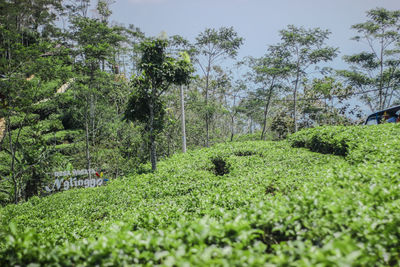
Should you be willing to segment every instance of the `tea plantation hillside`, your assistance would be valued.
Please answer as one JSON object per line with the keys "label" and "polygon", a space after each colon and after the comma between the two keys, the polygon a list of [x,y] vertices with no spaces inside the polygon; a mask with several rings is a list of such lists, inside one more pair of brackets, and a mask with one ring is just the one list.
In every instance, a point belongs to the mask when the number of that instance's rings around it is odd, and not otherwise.
{"label": "tea plantation hillside", "polygon": [[176,155],[161,162],[156,173],[147,173],[112,181],[108,186],[97,188],[77,189],[42,198],[34,198],[23,204],[6,206],[0,210],[0,266],[26,265],[33,263],[45,266],[122,266],[126,265],[201,266],[315,266],[391,266],[400,264],[400,125],[389,124],[369,127],[322,127],[299,132],[280,142],[249,141],[222,144],[209,148]]}

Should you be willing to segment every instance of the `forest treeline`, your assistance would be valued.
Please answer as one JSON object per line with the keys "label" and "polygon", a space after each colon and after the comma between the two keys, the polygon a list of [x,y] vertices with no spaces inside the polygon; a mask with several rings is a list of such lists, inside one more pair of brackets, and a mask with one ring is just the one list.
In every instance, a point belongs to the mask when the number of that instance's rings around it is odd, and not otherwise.
{"label": "forest treeline", "polygon": [[190,41],[181,36],[167,36],[163,33],[156,37],[149,37],[133,25],[125,26],[110,22],[111,10],[109,0],[98,0],[95,15],[88,16],[90,1],[36,0],[7,0],[0,3],[0,163],[0,202],[4,204],[21,201],[36,195],[47,194],[42,188],[53,180],[54,171],[83,169],[101,171],[110,179],[123,176],[129,173],[150,171],[149,162],[152,170],[156,170],[158,159],[189,148],[208,146],[218,142],[231,141],[246,134],[255,139],[278,139],[304,128],[320,125],[348,125],[360,122],[362,118],[359,110],[348,103],[349,99],[357,99],[372,110],[378,110],[399,103],[400,57],[400,12],[378,8],[367,11],[365,21],[355,25],[349,25],[354,31],[354,41],[360,43],[360,52],[342,57],[348,65],[347,69],[338,70],[330,67],[330,62],[339,55],[339,48],[329,46],[330,30],[289,25],[279,32],[280,42],[266,46],[265,56],[237,58],[238,52],[245,41],[232,27],[210,28],[199,33],[194,41]]}

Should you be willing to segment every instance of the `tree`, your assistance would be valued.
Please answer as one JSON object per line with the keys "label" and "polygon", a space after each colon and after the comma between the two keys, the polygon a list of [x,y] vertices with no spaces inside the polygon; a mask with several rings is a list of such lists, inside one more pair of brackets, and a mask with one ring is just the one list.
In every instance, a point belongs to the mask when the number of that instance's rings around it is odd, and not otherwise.
{"label": "tree", "polygon": [[241,93],[243,93],[247,88],[245,82],[241,80],[236,80],[231,87],[230,96],[230,100],[226,105],[228,108],[230,120],[230,141],[234,141],[233,140],[235,133],[235,120],[238,115],[242,111],[241,100]]}
{"label": "tree", "polygon": [[[41,113],[40,108],[41,103],[54,93],[54,86],[46,86],[52,81],[63,80],[68,72],[66,65],[67,60],[63,53],[64,49],[57,46],[57,29],[54,24],[57,14],[62,11],[61,1],[53,0],[38,1],[3,1],[0,5],[1,14],[0,19],[0,93],[1,99],[0,118],[5,118],[5,132],[0,143],[1,161],[0,172],[1,192],[9,195],[15,203],[37,191],[39,185],[44,175],[43,161],[48,162],[48,152],[43,135],[51,130],[60,127],[60,121],[55,118],[47,120],[45,124],[40,122]],[[11,189],[3,185],[11,183]]]}
{"label": "tree", "polygon": [[180,91],[181,109],[181,119],[182,137],[182,152],[185,153],[186,153],[187,148],[186,141],[186,136],[185,117],[184,100],[184,94],[183,85],[181,85],[180,87]]}
{"label": "tree", "polygon": [[238,110],[240,113],[244,115],[247,119],[247,133],[248,133],[252,134],[256,128],[257,124],[262,122],[263,112],[262,107],[264,103],[259,100],[254,93],[255,92],[248,92],[248,97],[243,99],[240,103]]}
{"label": "tree", "polygon": [[208,112],[210,81],[210,76],[214,65],[220,60],[227,58],[235,58],[239,49],[243,42],[243,38],[239,37],[232,27],[228,28],[222,27],[218,30],[207,28],[204,32],[200,33],[196,39],[196,46],[199,54],[204,57],[204,61],[200,60],[196,61],[199,65],[201,70],[205,77],[205,89],[204,87],[206,114],[205,117],[206,125],[206,146],[209,147],[209,126],[211,117],[209,110]]}
{"label": "tree", "polygon": [[270,107],[272,101],[272,97],[278,93],[278,89],[284,88],[283,83],[284,79],[288,76],[290,70],[289,63],[286,61],[289,56],[286,50],[278,46],[270,46],[268,53],[264,57],[257,59],[250,59],[250,66],[252,69],[251,78],[255,84],[259,85],[252,96],[258,99],[263,103],[263,120],[262,125],[261,140],[265,140],[267,117]]}
{"label": "tree", "polygon": [[133,122],[137,121],[145,124],[149,135],[150,147],[150,157],[153,171],[156,171],[156,135],[163,127],[163,120],[165,112],[161,97],[163,93],[167,91],[172,84],[180,85],[189,83],[190,75],[193,71],[188,54],[182,53],[181,59],[176,59],[165,53],[168,46],[168,40],[158,39],[153,40],[149,39],[141,43],[140,48],[142,56],[138,66],[141,71],[141,74],[132,78],[132,86],[134,90],[129,100],[128,106],[125,114],[125,118]]}
{"label": "tree", "polygon": [[293,107],[294,129],[295,133],[298,129],[297,118],[297,97],[301,84],[302,79],[307,76],[306,70],[311,66],[323,62],[329,61],[336,57],[338,49],[326,45],[325,43],[330,33],[328,30],[323,30],[319,28],[307,29],[301,27],[297,27],[293,25],[289,25],[286,29],[280,31],[281,38],[282,42],[277,46],[286,51],[288,65],[291,69],[291,82],[293,85]]}
{"label": "tree", "polygon": [[350,64],[352,69],[338,72],[346,78],[350,85],[354,86],[358,93],[362,93],[361,100],[367,104],[372,111],[377,109],[380,110],[390,106],[392,102],[395,92],[399,89],[400,73],[400,61],[399,59],[400,51],[398,46],[400,42],[400,35],[399,31],[400,25],[400,11],[390,11],[383,8],[378,8],[367,11],[368,20],[366,22],[353,25],[352,29],[356,30],[358,34],[353,40],[366,43],[368,47],[368,51],[364,51],[360,53],[344,57],[345,61]]}
{"label": "tree", "polygon": [[[114,60],[116,52],[124,38],[121,33],[122,29],[116,26],[109,27],[106,20],[93,19],[79,16],[73,18],[71,27],[72,29],[71,35],[75,45],[73,52],[75,59],[74,69],[76,74],[76,80],[74,87],[80,96],[78,99],[80,101],[79,106],[83,107],[82,112],[84,120],[86,150],[86,166],[88,170],[91,169],[91,165],[90,142],[94,143],[96,139],[96,105],[97,99],[101,94],[101,88],[110,78],[105,69],[105,62],[109,63],[109,68],[115,66]],[[89,171],[89,179],[91,175]]]}
{"label": "tree", "polygon": [[305,100],[303,106],[303,119],[302,124],[309,127],[317,125],[329,125],[348,124],[352,121],[342,114],[343,105],[341,109],[339,104],[343,104],[343,101],[349,99],[351,96],[351,92],[352,88],[348,86],[346,87],[338,80],[332,76],[325,76],[322,78],[315,78],[311,81],[304,81],[304,96]]}
{"label": "tree", "polygon": [[[180,53],[185,52],[189,54],[189,55],[193,55],[195,52],[195,48],[190,44],[188,40],[187,40],[181,36],[177,35],[175,35],[170,38],[170,46],[175,50]],[[184,92],[184,88],[182,84],[180,87],[180,103],[181,119],[181,123],[182,145],[182,153],[186,153],[187,148],[186,127],[185,104]]]}

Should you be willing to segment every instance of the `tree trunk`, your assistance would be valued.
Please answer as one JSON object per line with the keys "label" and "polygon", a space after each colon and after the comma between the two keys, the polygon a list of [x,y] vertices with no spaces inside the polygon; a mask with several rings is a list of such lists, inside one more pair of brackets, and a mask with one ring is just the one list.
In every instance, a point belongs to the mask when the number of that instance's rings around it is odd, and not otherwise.
{"label": "tree trunk", "polygon": [[0,118],[0,152],[2,149],[2,147],[4,139],[7,133],[7,129],[6,120],[5,118]]}
{"label": "tree trunk", "polygon": [[181,85],[180,88],[181,106],[181,115],[182,133],[182,152],[185,153],[186,153],[186,139],[185,122],[185,117],[184,100],[184,96],[183,85]]}
{"label": "tree trunk", "polygon": [[[230,140],[231,142],[233,141],[234,133],[234,120],[235,116],[237,113],[237,111],[233,110],[233,114],[232,112],[231,117],[231,136]],[[233,109],[236,107],[236,96],[234,96],[233,103]],[[227,105],[227,100],[226,103]]]}
{"label": "tree trunk", "polygon": [[155,141],[154,124],[154,120],[155,116],[154,111],[154,97],[155,93],[154,88],[149,103],[149,107],[150,115],[149,122],[150,142],[150,158],[152,167],[152,171],[156,171],[157,167],[156,158],[156,146]]}
{"label": "tree trunk", "polygon": [[14,147],[12,141],[11,129],[10,124],[10,119],[8,115],[6,118],[6,130],[8,134],[9,142],[9,146],[11,154],[11,164],[10,169],[11,179],[13,184],[14,192],[14,203],[17,204],[18,202],[18,187],[17,178],[15,174],[15,152]]}
{"label": "tree trunk", "polygon": [[209,59],[207,68],[206,79],[205,99],[206,109],[206,147],[209,147],[209,117],[208,100],[209,80],[209,77],[211,65],[210,59]]}
{"label": "tree trunk", "polygon": [[90,101],[90,122],[92,130],[92,145],[94,148],[95,144],[96,137],[95,128],[96,128],[95,125],[96,121],[95,120],[95,101],[96,101],[94,96],[91,92]]}
{"label": "tree trunk", "polygon": [[91,179],[91,171],[90,173],[91,165],[90,144],[90,133],[89,128],[91,124],[93,128],[93,96],[91,92],[91,89],[93,85],[94,75],[94,67],[92,64],[91,67],[90,77],[89,84],[89,92],[86,97],[85,118],[85,135],[86,149],[85,147],[86,153],[86,160],[87,166],[86,166],[88,173],[88,178]]}
{"label": "tree trunk", "polygon": [[296,78],[295,82],[294,95],[294,100],[293,98],[294,104],[294,125],[295,127],[294,132],[296,132],[298,131],[297,118],[297,94],[299,79],[299,70],[297,70]]}
{"label": "tree trunk", "polygon": [[91,168],[90,148],[89,131],[89,120],[88,115],[86,110],[85,123],[85,132],[86,150],[85,148],[86,156],[86,160],[87,166],[86,166],[88,171],[89,177],[90,180],[91,178],[91,172],[89,171]]}
{"label": "tree trunk", "polygon": [[267,117],[269,109],[270,102],[272,95],[272,85],[271,88],[270,87],[269,92],[266,104],[264,110],[263,127],[261,136],[261,140],[265,140],[266,125]]}
{"label": "tree trunk", "polygon": [[[380,59],[380,75],[379,90],[379,110],[380,110],[384,109],[383,100],[383,71],[384,67],[383,66],[383,46],[383,39],[381,39]],[[383,32],[382,34],[384,34]]]}
{"label": "tree trunk", "polygon": [[231,143],[233,141],[234,133],[234,118],[235,114],[234,114],[232,115],[231,116],[231,135],[230,139]]}
{"label": "tree trunk", "polygon": [[387,105],[387,107],[390,107],[394,92],[395,92],[395,91],[394,87],[391,91]]}

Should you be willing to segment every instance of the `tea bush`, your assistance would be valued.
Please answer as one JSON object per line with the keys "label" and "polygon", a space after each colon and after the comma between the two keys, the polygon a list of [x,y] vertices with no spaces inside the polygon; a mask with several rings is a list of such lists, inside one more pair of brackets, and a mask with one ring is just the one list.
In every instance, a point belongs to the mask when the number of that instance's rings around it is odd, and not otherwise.
{"label": "tea bush", "polygon": [[[291,136],[288,142],[235,142],[175,155],[161,162],[157,173],[143,173],[113,181],[106,187],[71,190],[43,198],[34,198],[20,205],[10,205],[0,210],[0,266],[36,264],[50,266],[94,266],[152,265],[175,266],[192,265],[245,266],[315,266],[361,266],[370,265],[383,266],[398,265],[400,257],[400,204],[398,155],[386,160],[398,142],[390,139],[399,131],[398,125],[380,127],[332,127],[307,130]],[[215,174],[215,159],[222,159],[230,171],[221,176]],[[306,147],[326,154],[312,152],[307,149],[292,148],[291,145]]]}
{"label": "tea bush", "polygon": [[346,156],[349,161],[354,163],[375,161],[373,162],[399,162],[400,156],[396,151],[399,151],[400,145],[400,124],[380,124],[382,125],[358,126],[342,126],[320,127],[305,130],[291,135],[288,139],[293,147],[304,147],[317,152]]}

